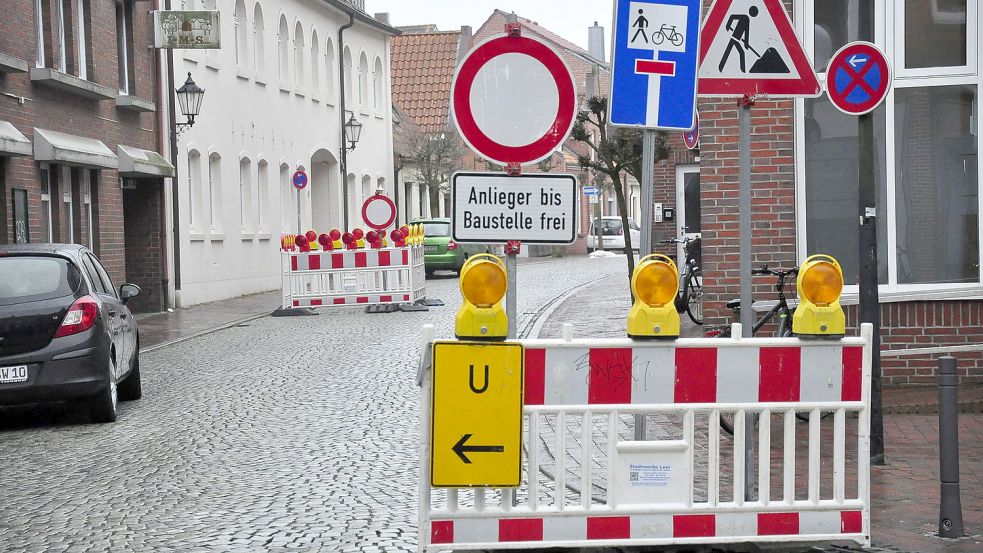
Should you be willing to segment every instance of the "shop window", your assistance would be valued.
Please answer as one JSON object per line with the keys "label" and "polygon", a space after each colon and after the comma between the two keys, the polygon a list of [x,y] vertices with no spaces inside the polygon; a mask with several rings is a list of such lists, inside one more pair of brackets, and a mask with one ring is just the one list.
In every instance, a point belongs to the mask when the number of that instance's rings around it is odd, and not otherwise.
{"label": "shop window", "polygon": [[62,205],[63,209],[60,221],[63,227],[63,234],[66,238],[66,243],[72,244],[76,242],[75,229],[75,218],[73,200],[73,194],[72,171],[69,167],[61,166],[59,172],[61,177],[60,182],[60,190],[62,197]]}
{"label": "shop window", "polygon": [[91,250],[95,251],[95,238],[94,231],[95,229],[93,212],[91,171],[84,169],[80,169],[80,188],[82,204],[82,211],[84,215],[84,223],[86,231],[85,240],[85,245]]}
{"label": "shop window", "polygon": [[833,54],[846,44],[856,41],[872,41],[874,32],[874,0],[822,0],[820,9],[815,10],[814,25],[814,66],[816,71],[823,72]]}
{"label": "shop window", "polygon": [[54,241],[53,230],[51,195],[51,178],[50,167],[45,164],[39,170],[41,206],[42,241],[50,243]]}
{"label": "shop window", "polygon": [[13,241],[15,244],[30,243],[30,231],[28,201],[28,192],[24,189],[12,189],[13,227]]}
{"label": "shop window", "polygon": [[976,127],[977,92],[976,86],[939,86],[897,89],[895,95],[896,204],[898,281],[902,284],[921,284],[945,282],[979,282],[979,205]]}

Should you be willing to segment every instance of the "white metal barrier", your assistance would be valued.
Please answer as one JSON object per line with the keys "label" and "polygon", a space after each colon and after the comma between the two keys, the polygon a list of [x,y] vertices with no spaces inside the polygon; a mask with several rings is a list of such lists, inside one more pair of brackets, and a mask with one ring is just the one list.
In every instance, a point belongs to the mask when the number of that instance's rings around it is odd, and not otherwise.
{"label": "white metal barrier", "polygon": [[[518,488],[432,488],[430,484],[431,369],[423,372],[421,404],[420,551],[714,544],[805,544],[840,541],[870,544],[869,457],[869,422],[872,327],[863,324],[860,336],[828,341],[770,338],[739,338],[681,339],[670,342],[617,339],[573,340],[525,340],[522,482]],[[746,458],[750,445],[757,451],[751,462],[758,475],[745,488]],[[646,415],[646,434],[641,441],[634,438],[635,415]],[[721,430],[720,418],[733,420],[733,436]],[[757,415],[758,424],[747,426],[745,415]],[[807,416],[807,422],[798,421],[796,414]]]}
{"label": "white metal barrier", "polygon": [[281,252],[282,282],[282,305],[283,309],[336,306],[351,306],[413,303],[426,297],[426,287],[423,245],[398,248],[368,249],[344,251]]}

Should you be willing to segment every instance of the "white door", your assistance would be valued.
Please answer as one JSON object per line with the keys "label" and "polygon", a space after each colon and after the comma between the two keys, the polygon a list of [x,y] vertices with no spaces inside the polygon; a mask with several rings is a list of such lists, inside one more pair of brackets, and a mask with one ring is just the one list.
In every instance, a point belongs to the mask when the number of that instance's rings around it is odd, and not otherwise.
{"label": "white door", "polygon": [[[683,238],[699,239],[701,234],[700,174],[698,165],[690,166],[677,166],[676,174],[677,178],[677,212],[676,216],[678,237]],[[686,259],[682,244],[679,244],[677,254],[677,261],[681,268]],[[699,247],[691,248],[690,255],[695,257],[699,266],[701,257]]]}

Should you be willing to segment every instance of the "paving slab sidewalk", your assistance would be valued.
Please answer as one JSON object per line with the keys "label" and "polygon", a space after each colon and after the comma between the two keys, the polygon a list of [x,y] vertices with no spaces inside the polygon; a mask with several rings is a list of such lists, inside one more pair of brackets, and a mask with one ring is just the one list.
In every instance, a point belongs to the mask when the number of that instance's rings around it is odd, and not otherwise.
{"label": "paving slab sidewalk", "polygon": [[[964,522],[968,537],[957,540],[938,539],[939,494],[938,417],[927,413],[937,412],[938,392],[935,386],[885,388],[884,392],[886,465],[871,467],[872,525],[873,551],[887,551],[921,553],[983,553],[983,416],[979,407],[983,402],[983,386],[964,386],[959,392],[962,411],[959,422],[961,473],[961,494]],[[572,324],[574,337],[624,337],[627,313],[630,307],[626,278],[618,274],[588,286],[567,299],[550,314],[540,333],[541,338],[559,338],[565,323]],[[702,330],[683,315],[681,334],[685,337],[702,337]],[[851,551],[858,548],[837,548],[830,551]]]}

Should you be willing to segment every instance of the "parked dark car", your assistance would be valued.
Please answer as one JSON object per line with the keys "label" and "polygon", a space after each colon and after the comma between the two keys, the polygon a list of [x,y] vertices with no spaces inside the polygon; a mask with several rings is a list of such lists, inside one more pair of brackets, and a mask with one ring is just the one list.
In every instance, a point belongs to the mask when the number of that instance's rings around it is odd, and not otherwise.
{"label": "parked dark car", "polygon": [[85,402],[96,422],[114,422],[117,417],[117,400],[136,400],[142,395],[139,365],[139,340],[137,324],[125,303],[140,293],[136,285],[124,284],[117,290],[100,262],[92,252],[80,245],[40,244],[36,245],[0,245],[0,406],[70,400]]}

